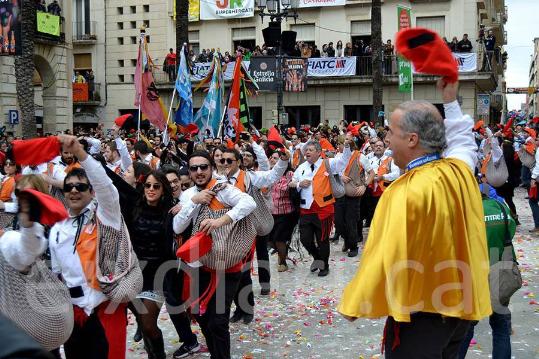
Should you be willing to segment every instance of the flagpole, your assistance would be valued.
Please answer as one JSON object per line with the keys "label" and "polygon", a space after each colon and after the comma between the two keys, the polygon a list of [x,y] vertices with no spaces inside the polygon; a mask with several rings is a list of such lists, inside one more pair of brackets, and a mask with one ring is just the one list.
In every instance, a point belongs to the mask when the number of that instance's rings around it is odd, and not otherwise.
{"label": "flagpole", "polygon": [[[138,114],[137,131],[137,141],[140,141],[140,135],[141,115],[142,117],[141,110],[142,88],[141,86],[141,91],[139,94]],[[143,25],[140,31],[139,42],[139,59],[137,60],[141,60],[142,55],[141,51],[143,51],[143,35],[145,39],[145,26]],[[140,73],[141,79],[140,83],[142,87],[143,79],[143,75],[144,69],[142,68],[143,64],[143,61],[139,61],[140,62],[139,66],[141,67],[141,69]]]}

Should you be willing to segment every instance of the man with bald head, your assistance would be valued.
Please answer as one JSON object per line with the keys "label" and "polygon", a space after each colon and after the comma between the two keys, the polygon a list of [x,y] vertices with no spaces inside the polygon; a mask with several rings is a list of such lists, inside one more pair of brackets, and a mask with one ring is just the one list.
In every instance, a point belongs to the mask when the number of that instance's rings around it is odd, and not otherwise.
{"label": "man with bald head", "polygon": [[469,116],[463,115],[457,100],[458,83],[448,84],[440,80],[439,85],[444,101],[445,121],[433,105],[424,101],[411,101],[399,105],[391,115],[387,138],[395,164],[406,172],[383,191],[373,218],[367,242],[357,274],[345,289],[338,309],[347,319],[387,317],[383,343],[387,358],[454,358],[472,320],[479,320],[491,314],[488,280],[489,266],[481,197],[473,172],[477,158],[477,149],[472,131],[473,121]]}

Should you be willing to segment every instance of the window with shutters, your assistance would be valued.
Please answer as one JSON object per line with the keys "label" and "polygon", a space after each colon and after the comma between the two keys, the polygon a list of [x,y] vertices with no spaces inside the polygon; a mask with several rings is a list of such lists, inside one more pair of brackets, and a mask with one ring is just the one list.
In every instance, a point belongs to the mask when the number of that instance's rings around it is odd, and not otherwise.
{"label": "window with shutters", "polygon": [[363,20],[361,21],[352,21],[351,24],[351,35],[354,36],[370,36],[371,34],[371,21],[369,20]]}
{"label": "window with shutters", "polygon": [[242,47],[251,51],[253,51],[256,45],[256,27],[246,27],[244,28],[232,28],[232,34],[233,48],[235,51],[238,47]]}
{"label": "window with shutters", "polygon": [[92,68],[92,57],[91,53],[83,53],[81,54],[74,54],[74,70],[91,70]]}
{"label": "window with shutters", "polygon": [[190,49],[195,53],[193,54],[198,55],[200,51],[199,36],[199,31],[197,30],[192,30],[188,32],[188,34]]}
{"label": "window with shutters", "polygon": [[296,37],[296,41],[301,41],[309,43],[314,43],[315,41],[315,24],[293,24],[295,25],[291,25],[291,30],[296,32],[297,33]]}
{"label": "window with shutters", "polygon": [[[360,20],[358,21],[351,21],[351,41],[353,50],[352,51],[352,55],[361,57],[365,56],[370,58],[371,55],[368,49],[371,43],[371,20]],[[366,58],[367,59],[360,59],[360,68],[364,68],[366,72],[369,66],[370,60]]]}
{"label": "window with shutters", "polygon": [[436,16],[432,17],[416,17],[416,27],[421,27],[429,29],[434,31],[438,33],[440,37],[445,37],[445,16]]}

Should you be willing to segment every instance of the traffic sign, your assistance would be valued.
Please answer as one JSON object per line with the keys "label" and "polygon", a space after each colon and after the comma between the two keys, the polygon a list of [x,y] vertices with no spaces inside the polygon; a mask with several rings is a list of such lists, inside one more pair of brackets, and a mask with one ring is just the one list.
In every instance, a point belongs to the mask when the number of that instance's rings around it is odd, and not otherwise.
{"label": "traffic sign", "polygon": [[15,125],[19,124],[19,115],[18,110],[9,110],[8,113],[8,123],[11,125]]}

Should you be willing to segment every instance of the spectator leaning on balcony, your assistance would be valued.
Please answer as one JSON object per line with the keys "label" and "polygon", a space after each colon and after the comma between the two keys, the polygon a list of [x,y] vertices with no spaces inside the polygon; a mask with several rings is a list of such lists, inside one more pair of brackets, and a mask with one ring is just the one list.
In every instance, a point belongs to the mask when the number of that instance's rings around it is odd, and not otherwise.
{"label": "spectator leaning on balcony", "polygon": [[335,48],[333,46],[333,42],[330,42],[328,45],[327,49],[328,57],[335,57]]}
{"label": "spectator leaning on balcony", "polygon": [[473,47],[472,44],[468,38],[468,34],[464,34],[462,40],[458,42],[457,47],[457,52],[467,53],[471,52]]}
{"label": "spectator leaning on balcony", "polygon": [[340,39],[337,43],[336,48],[336,56],[338,57],[342,57],[344,56],[344,52],[343,45],[341,40]]}
{"label": "spectator leaning on balcony", "polygon": [[352,44],[349,42],[347,42],[344,51],[344,56],[346,57],[353,56],[353,51]]}
{"label": "spectator leaning on balcony", "polygon": [[170,48],[168,53],[165,58],[165,66],[164,71],[168,74],[169,78],[169,81],[173,81],[175,77],[176,67],[176,52],[175,54],[173,48]]}
{"label": "spectator leaning on balcony", "polygon": [[458,46],[459,42],[456,36],[454,36],[449,46],[452,52],[457,52],[458,50]]}
{"label": "spectator leaning on balcony", "polygon": [[487,36],[485,37],[484,41],[485,49],[487,52],[486,56],[484,57],[483,64],[483,69],[491,70],[492,68],[492,60],[495,49],[496,51],[495,45],[496,47],[496,38],[492,30],[488,30]]}
{"label": "spectator leaning on balcony", "polygon": [[74,81],[76,83],[86,83],[86,80],[82,74],[78,71],[77,70]]}
{"label": "spectator leaning on balcony", "polygon": [[46,8],[45,0],[36,0],[36,11],[46,12],[47,11]]}
{"label": "spectator leaning on balcony", "polygon": [[47,6],[47,12],[57,16],[61,16],[61,8],[57,0],[54,0],[52,3]]}

